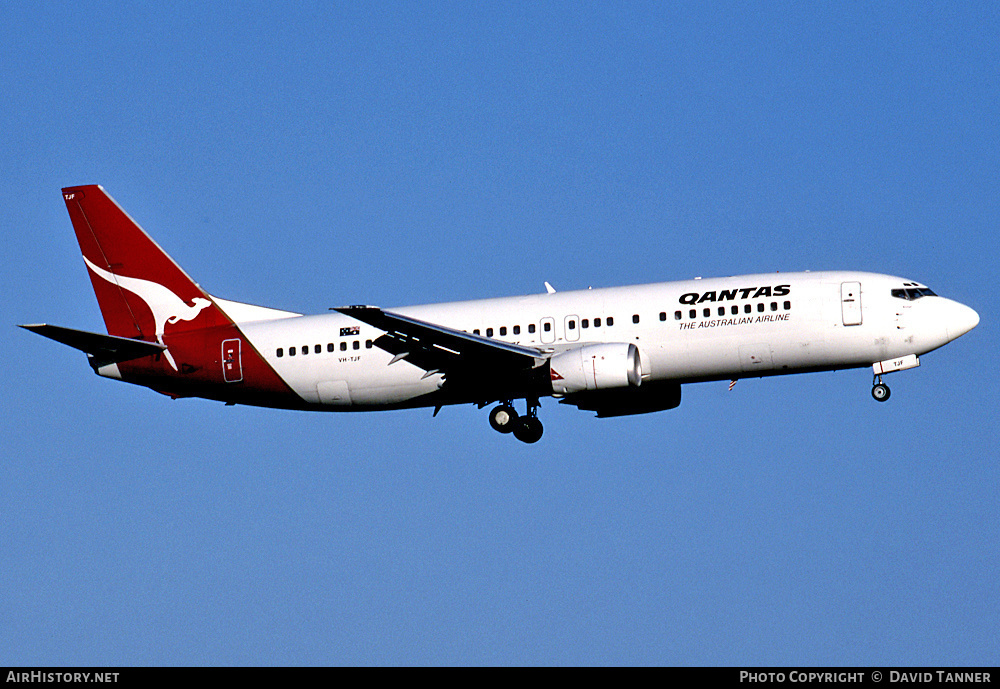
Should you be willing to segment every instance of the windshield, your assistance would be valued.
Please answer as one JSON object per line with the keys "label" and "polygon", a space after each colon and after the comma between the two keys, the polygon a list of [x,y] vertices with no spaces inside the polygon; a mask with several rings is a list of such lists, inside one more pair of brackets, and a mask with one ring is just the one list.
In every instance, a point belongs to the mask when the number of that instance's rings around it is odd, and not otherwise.
{"label": "windshield", "polygon": [[924,287],[918,288],[908,288],[892,289],[891,292],[892,297],[908,300],[915,300],[925,296],[938,296],[931,289]]}

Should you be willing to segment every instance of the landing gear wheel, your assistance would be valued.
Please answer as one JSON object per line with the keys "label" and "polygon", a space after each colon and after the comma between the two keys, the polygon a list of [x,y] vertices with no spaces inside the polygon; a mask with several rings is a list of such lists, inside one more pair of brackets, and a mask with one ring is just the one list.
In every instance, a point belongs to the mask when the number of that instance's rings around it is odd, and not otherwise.
{"label": "landing gear wheel", "polygon": [[492,428],[497,431],[504,434],[514,432],[519,426],[519,417],[515,409],[508,404],[501,404],[495,408],[490,412],[489,421]]}
{"label": "landing gear wheel", "polygon": [[883,403],[889,399],[891,392],[888,386],[880,382],[873,386],[872,391],[872,395],[875,400]]}
{"label": "landing gear wheel", "polygon": [[537,442],[542,437],[543,431],[543,426],[541,422],[537,417],[532,416],[522,417],[513,432],[515,437],[521,441],[529,444]]}

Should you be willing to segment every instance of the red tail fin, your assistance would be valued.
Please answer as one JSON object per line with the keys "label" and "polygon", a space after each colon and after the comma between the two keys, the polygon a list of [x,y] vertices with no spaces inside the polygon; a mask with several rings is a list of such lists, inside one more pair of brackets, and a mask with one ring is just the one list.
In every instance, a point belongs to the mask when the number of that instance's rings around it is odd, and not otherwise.
{"label": "red tail fin", "polygon": [[174,332],[230,324],[230,320],[202,289],[178,266],[99,185],[88,185],[62,189],[67,207],[109,334],[162,342],[164,331]]}

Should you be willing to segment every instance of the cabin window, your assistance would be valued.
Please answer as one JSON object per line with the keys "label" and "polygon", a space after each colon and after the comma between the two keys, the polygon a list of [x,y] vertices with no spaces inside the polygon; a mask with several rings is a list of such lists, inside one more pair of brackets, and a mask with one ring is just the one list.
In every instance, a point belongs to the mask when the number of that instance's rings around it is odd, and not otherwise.
{"label": "cabin window", "polygon": [[697,317],[697,313],[696,309],[691,309],[689,312],[689,318],[693,319]]}
{"label": "cabin window", "polygon": [[748,314],[752,312],[752,307],[749,303],[744,306],[744,312]]}
{"label": "cabin window", "polygon": [[549,322],[544,322],[543,324],[543,328],[545,332],[550,332],[552,328],[551,325],[553,325]]}
{"label": "cabin window", "polygon": [[662,322],[667,320],[667,316],[666,312],[660,312],[659,316],[659,320]]}
{"label": "cabin window", "polygon": [[521,329],[519,325],[515,325],[514,327],[513,325],[512,331],[514,335],[519,335],[521,331]]}
{"label": "cabin window", "polygon": [[480,335],[480,329],[474,329],[473,332],[473,334],[478,335]]}
{"label": "cabin window", "polygon": [[283,348],[278,348],[276,351],[276,356],[279,358],[283,357]]}
{"label": "cabin window", "polygon": [[739,308],[736,304],[731,307],[731,315],[735,315],[739,313]]}
{"label": "cabin window", "polygon": [[528,332],[532,334],[536,332],[536,328],[535,324],[531,323],[533,324],[529,324],[528,328]]}
{"label": "cabin window", "polygon": [[773,311],[777,311],[778,309],[778,305],[776,302],[772,302],[770,305],[770,310]]}
{"label": "cabin window", "polygon": [[704,308],[703,311],[703,316],[707,318],[708,317],[710,317],[711,313],[711,312],[710,308]]}
{"label": "cabin window", "polygon": [[763,312],[765,309],[765,307],[763,303],[759,303],[757,306],[757,311],[759,312]]}
{"label": "cabin window", "polygon": [[492,327],[486,329],[486,336],[489,337],[493,337],[494,332]]}
{"label": "cabin window", "polygon": [[612,327],[614,325],[614,321],[613,317],[607,317],[606,319],[606,323],[608,327]]}
{"label": "cabin window", "polygon": [[365,346],[367,349],[371,349],[373,346],[373,341],[369,339],[370,340],[366,340],[365,345]]}
{"label": "cabin window", "polygon": [[499,335],[502,336],[506,336],[507,334],[507,328],[504,326],[499,328]]}
{"label": "cabin window", "polygon": [[681,320],[682,316],[682,312],[680,311],[675,311],[674,316],[675,320]]}
{"label": "cabin window", "polygon": [[597,328],[601,327],[601,318],[597,317],[599,318],[594,318],[594,327]]}
{"label": "cabin window", "polygon": [[352,348],[355,350],[359,350],[360,348],[360,341],[358,340],[354,340]]}
{"label": "cabin window", "polygon": [[638,314],[633,314],[632,319],[633,324],[637,324],[640,322],[640,318]]}
{"label": "cabin window", "polygon": [[314,352],[318,354],[322,352],[322,345],[318,344],[317,343],[314,347]]}
{"label": "cabin window", "polygon": [[302,346],[301,349],[301,354],[306,356],[309,352],[309,346]]}
{"label": "cabin window", "polygon": [[335,351],[335,347],[334,343],[328,343],[327,346],[327,351],[329,352],[333,352]]}
{"label": "cabin window", "polygon": [[346,341],[341,341],[340,344],[340,350],[342,351],[346,351],[347,349],[347,345]]}
{"label": "cabin window", "polygon": [[576,324],[575,320],[572,320],[568,321],[568,329],[571,330],[575,330],[576,328]]}
{"label": "cabin window", "polygon": [[294,346],[289,348],[289,356],[295,356],[296,354],[296,349]]}
{"label": "cabin window", "polygon": [[791,305],[790,301],[785,301],[783,304],[784,311],[785,310],[790,310],[791,306]]}

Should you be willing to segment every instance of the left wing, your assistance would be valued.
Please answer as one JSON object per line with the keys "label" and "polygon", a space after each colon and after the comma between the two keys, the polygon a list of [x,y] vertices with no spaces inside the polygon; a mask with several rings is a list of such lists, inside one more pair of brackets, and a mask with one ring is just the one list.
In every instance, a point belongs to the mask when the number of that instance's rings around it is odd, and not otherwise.
{"label": "left wing", "polygon": [[441,372],[446,378],[446,385],[452,388],[477,388],[482,390],[484,400],[521,396],[539,380],[548,379],[543,366],[548,360],[549,353],[537,348],[509,343],[469,333],[383,310],[372,306],[352,306],[332,309],[385,332],[373,342],[376,346],[394,355],[390,365],[404,359],[427,372],[426,376]]}

